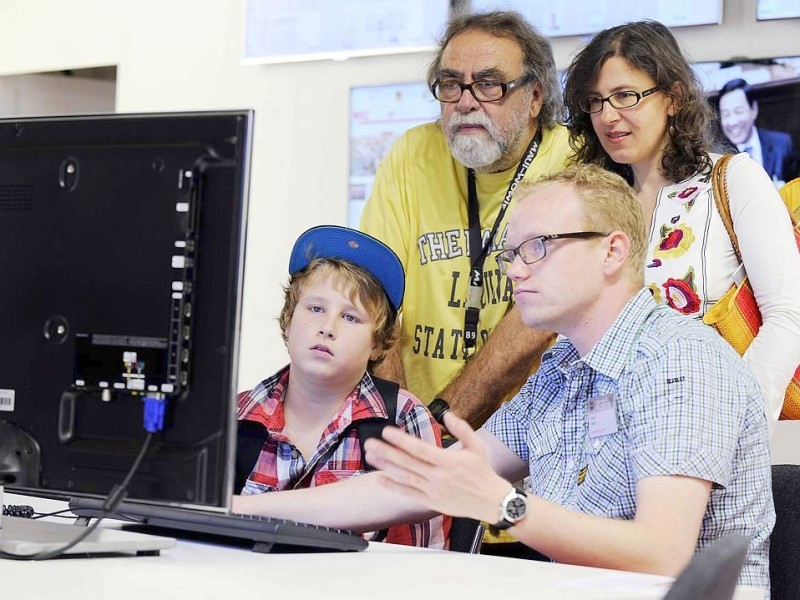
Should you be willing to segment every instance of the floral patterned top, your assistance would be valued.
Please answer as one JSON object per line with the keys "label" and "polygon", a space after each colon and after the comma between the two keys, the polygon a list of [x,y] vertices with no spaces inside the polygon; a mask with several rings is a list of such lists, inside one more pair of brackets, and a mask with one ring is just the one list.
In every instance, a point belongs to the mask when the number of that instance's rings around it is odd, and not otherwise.
{"label": "floral patterned top", "polygon": [[[800,360],[800,259],[785,206],[765,171],[743,152],[728,162],[726,177],[730,208],[746,271],[762,315],[763,325],[744,357],[762,387],[771,432],[779,415],[785,390]],[[684,181],[663,187],[658,194],[649,235],[649,243],[645,266],[645,282],[657,302],[665,303],[681,313],[700,319],[728,290],[740,265],[714,202],[709,174],[697,173]]]}

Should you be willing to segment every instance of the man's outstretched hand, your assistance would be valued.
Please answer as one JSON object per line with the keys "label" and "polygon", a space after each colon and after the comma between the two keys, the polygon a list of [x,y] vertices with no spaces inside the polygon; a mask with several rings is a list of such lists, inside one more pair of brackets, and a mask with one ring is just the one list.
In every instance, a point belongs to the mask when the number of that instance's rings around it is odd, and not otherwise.
{"label": "man's outstretched hand", "polygon": [[392,427],[383,428],[382,440],[370,439],[365,444],[368,462],[381,470],[381,484],[422,504],[428,508],[442,514],[474,518],[492,523],[498,520],[498,504],[508,491],[509,483],[492,470],[485,443],[466,421],[449,412],[443,417],[448,431],[461,442],[449,449],[439,448]]}

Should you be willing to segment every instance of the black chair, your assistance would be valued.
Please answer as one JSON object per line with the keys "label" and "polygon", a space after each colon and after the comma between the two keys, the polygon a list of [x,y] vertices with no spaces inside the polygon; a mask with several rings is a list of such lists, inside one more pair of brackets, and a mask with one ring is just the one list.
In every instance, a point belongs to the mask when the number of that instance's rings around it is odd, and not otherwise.
{"label": "black chair", "polygon": [[[449,550],[459,552],[476,554],[480,553],[483,536],[485,529],[479,520],[463,517],[452,517],[452,521],[450,533],[450,543]],[[449,436],[442,437],[442,446],[446,448],[454,444],[457,440]]]}
{"label": "black chair", "polygon": [[474,519],[463,517],[453,517],[450,533],[450,550],[458,552],[476,554],[480,553],[481,546],[484,532],[484,528],[480,521]]}
{"label": "black chair", "polygon": [[237,435],[234,480],[234,494],[240,494],[250,475],[268,436],[268,432],[264,425],[258,422],[240,419],[237,423]]}
{"label": "black chair", "polygon": [[800,560],[800,465],[781,464],[772,466],[772,479],[773,495],[776,514],[776,522],[770,540],[770,564],[771,600],[794,600],[800,597],[800,570],[797,565]]}
{"label": "black chair", "polygon": [[676,579],[663,600],[731,600],[748,551],[749,539],[743,535],[733,534],[718,540],[693,557],[691,561]]}

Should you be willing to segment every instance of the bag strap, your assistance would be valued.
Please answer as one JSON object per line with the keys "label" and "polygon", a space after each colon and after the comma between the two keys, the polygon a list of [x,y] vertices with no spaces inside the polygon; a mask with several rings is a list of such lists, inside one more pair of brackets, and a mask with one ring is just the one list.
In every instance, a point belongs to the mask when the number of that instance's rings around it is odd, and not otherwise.
{"label": "bag strap", "polygon": [[[356,424],[363,463],[366,471],[371,471],[376,469],[366,461],[366,455],[364,445],[367,439],[374,437],[380,438],[382,430],[388,425],[395,425],[397,421],[397,410],[398,396],[400,387],[397,383],[374,376],[370,373],[373,382],[384,403],[388,418],[373,418],[360,420]],[[380,542],[387,538],[389,528],[385,528],[376,532],[371,541]]]}
{"label": "bag strap", "polygon": [[736,256],[740,264],[742,263],[737,237],[734,230],[727,190],[726,174],[727,164],[733,155],[727,154],[721,157],[714,165],[711,173],[711,177],[713,197],[719,213],[730,239]]}
{"label": "bag strap", "polygon": [[[399,390],[399,384],[375,376],[369,373],[377,390],[383,400],[387,414],[387,418],[373,418],[360,420],[356,424],[361,452],[362,457],[366,456],[364,448],[364,444],[366,440],[374,437],[380,438],[383,428],[389,425],[395,425],[397,418],[397,405]],[[374,470],[374,467],[364,459],[364,465],[367,470]]]}

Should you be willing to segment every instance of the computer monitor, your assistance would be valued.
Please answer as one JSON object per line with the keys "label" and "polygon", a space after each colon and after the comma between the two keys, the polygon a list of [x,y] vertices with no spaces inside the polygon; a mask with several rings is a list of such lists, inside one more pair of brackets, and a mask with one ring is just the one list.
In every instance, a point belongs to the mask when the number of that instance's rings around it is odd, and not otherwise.
{"label": "computer monitor", "polygon": [[228,510],[231,497],[236,424],[235,399],[253,113],[248,110],[186,113],[109,115],[0,120],[0,483],[12,491],[58,497],[103,497],[126,476],[145,439],[143,397],[153,397],[165,407],[164,424],[128,488],[128,499],[159,504]]}
{"label": "computer monitor", "polygon": [[[708,100],[717,114],[726,118],[719,120],[721,139],[743,145],[743,137],[750,127],[754,125],[761,141],[762,163],[779,188],[785,182],[800,175],[800,164],[797,159],[797,150],[800,146],[800,56],[786,56],[697,63],[692,65],[704,87]],[[743,82],[749,85],[750,99],[756,103],[757,111],[748,110],[744,101],[744,92],[740,92],[740,101],[720,111],[720,91],[724,88],[730,90]],[[784,155],[785,160],[777,158],[780,148],[788,147],[787,139],[791,140],[794,151]]]}

